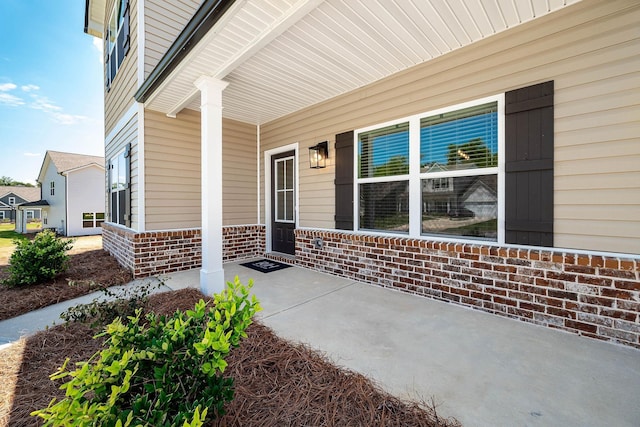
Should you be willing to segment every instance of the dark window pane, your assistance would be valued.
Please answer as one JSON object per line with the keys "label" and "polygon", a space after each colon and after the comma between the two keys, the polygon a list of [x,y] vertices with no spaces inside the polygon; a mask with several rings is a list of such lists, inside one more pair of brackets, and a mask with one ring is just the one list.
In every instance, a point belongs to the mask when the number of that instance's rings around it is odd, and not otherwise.
{"label": "dark window pane", "polygon": [[409,185],[408,181],[398,181],[396,182],[387,182],[360,184],[359,188],[360,192],[360,229],[402,232],[408,232],[409,228]]}
{"label": "dark window pane", "polygon": [[421,172],[438,172],[454,170],[496,167],[498,159],[497,102],[491,103],[428,117],[421,120],[420,140],[421,154]]}
{"label": "dark window pane", "polygon": [[83,213],[83,220],[93,220],[94,216],[94,214],[92,213]]}
{"label": "dark window pane", "polygon": [[359,177],[364,178],[390,176],[409,174],[409,123],[404,123],[358,134]]}
{"label": "dark window pane", "polygon": [[105,219],[105,215],[104,212],[98,212],[100,213],[96,213],[96,219],[100,220],[104,220]]}
{"label": "dark window pane", "polygon": [[126,204],[126,190],[122,190],[118,192],[118,216],[117,223],[123,225],[125,225]]}
{"label": "dark window pane", "polygon": [[497,175],[480,175],[482,176],[428,179],[422,180],[422,224],[421,228],[423,234],[436,234],[475,237],[495,240],[497,236]]}
{"label": "dark window pane", "polygon": [[95,225],[93,225],[93,221],[83,221],[83,228],[91,228]]}

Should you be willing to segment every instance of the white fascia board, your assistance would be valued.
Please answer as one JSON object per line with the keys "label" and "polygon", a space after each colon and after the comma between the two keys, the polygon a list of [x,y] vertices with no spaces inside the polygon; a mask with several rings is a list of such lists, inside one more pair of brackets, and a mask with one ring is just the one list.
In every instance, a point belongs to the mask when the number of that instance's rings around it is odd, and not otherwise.
{"label": "white fascia board", "polygon": [[70,174],[71,173],[81,170],[92,167],[97,167],[103,171],[105,170],[105,169],[104,165],[101,165],[97,163],[91,163],[89,164],[70,169],[60,172],[61,175],[66,176]]}
{"label": "white fascia board", "polygon": [[[249,59],[317,7],[324,0],[300,0],[295,4],[250,42],[217,69],[212,72],[211,76],[217,79],[223,79],[230,73]],[[169,82],[174,78],[179,75],[180,71],[189,65],[206,47],[217,32],[212,30],[203,39],[189,54],[167,79],[165,82]],[[175,118],[177,114],[189,104],[198,94],[198,90],[192,90],[176,103],[166,115]],[[162,87],[154,92],[159,93]],[[234,9],[233,14],[238,10]],[[232,15],[228,15],[230,20]]]}

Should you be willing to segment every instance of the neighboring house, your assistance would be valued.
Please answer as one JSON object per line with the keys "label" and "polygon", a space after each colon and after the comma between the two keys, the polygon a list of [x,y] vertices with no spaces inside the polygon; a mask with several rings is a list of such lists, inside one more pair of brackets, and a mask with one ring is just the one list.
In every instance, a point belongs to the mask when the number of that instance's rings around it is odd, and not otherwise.
{"label": "neighboring house", "polygon": [[[162,0],[87,0],[84,31],[105,41],[105,142],[109,214],[103,229],[104,247],[137,276],[201,267],[201,288],[207,293],[223,287],[223,262],[260,256],[287,260],[300,266],[451,302],[518,319],[639,347],[640,170],[639,117],[640,3],[634,0],[530,1],[463,0],[455,2],[408,0],[404,2],[331,0],[287,1],[177,0],[169,6]],[[427,213],[451,212],[451,202],[470,204],[459,216],[428,217]]]}
{"label": "neighboring house", "polygon": [[[17,206],[32,201],[38,200],[40,195],[40,189],[36,187],[14,186],[0,186],[0,222],[8,222],[15,223],[16,217]],[[25,212],[29,220],[39,220],[41,216],[41,212],[39,208],[34,208]]]}
{"label": "neighboring house", "polygon": [[[18,217],[24,211],[23,221],[26,221],[28,209],[36,206],[42,209],[42,228],[55,230],[59,235],[72,236],[93,235],[101,233],[101,227],[105,217],[105,189],[104,182],[105,170],[103,157],[47,150],[37,180],[40,184],[41,190],[40,200],[19,207]],[[27,227],[17,226],[18,231],[26,230]]]}

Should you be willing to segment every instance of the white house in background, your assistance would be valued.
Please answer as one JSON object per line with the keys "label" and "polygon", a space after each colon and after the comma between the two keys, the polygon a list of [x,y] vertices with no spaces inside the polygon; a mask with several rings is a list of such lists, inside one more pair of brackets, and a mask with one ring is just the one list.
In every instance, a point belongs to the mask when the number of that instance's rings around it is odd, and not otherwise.
{"label": "white house in background", "polygon": [[[104,157],[53,151],[49,150],[46,154],[37,180],[41,186],[41,200],[29,204],[42,207],[42,216],[43,228],[55,229],[59,235],[76,236],[101,234],[101,226],[104,220],[105,193],[104,180],[105,172]],[[20,212],[25,207],[19,207]]]}

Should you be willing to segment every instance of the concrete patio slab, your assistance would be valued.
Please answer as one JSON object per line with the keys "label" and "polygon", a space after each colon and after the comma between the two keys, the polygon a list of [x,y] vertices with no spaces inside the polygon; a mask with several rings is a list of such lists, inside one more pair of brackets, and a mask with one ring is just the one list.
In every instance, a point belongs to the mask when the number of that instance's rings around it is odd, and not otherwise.
{"label": "concrete patio slab", "polygon": [[[296,267],[289,268],[265,274],[231,263],[224,266],[226,280],[232,280],[237,275],[245,285],[251,277],[255,282],[253,290],[264,309],[259,315],[260,320],[282,337],[307,344],[327,355],[337,364],[365,374],[390,393],[405,398],[437,402],[440,416],[455,417],[467,426],[638,426],[640,418],[640,351],[516,321],[465,308],[352,281]],[[63,306],[56,306],[0,323],[0,336],[16,340],[22,333],[41,329],[57,320]],[[193,270],[160,277],[165,290],[199,286],[199,270]]]}
{"label": "concrete patio slab", "polygon": [[367,375],[394,395],[415,400],[436,400],[441,415],[455,417],[468,426],[601,426],[605,425],[638,426],[640,418],[640,351],[589,339],[449,304],[343,279],[295,267],[266,274],[249,270],[236,264],[225,265],[226,276],[229,281],[237,274],[245,284],[249,276],[255,280],[254,291],[264,308],[260,318],[279,335],[293,341],[304,342],[326,354],[337,364]]}

